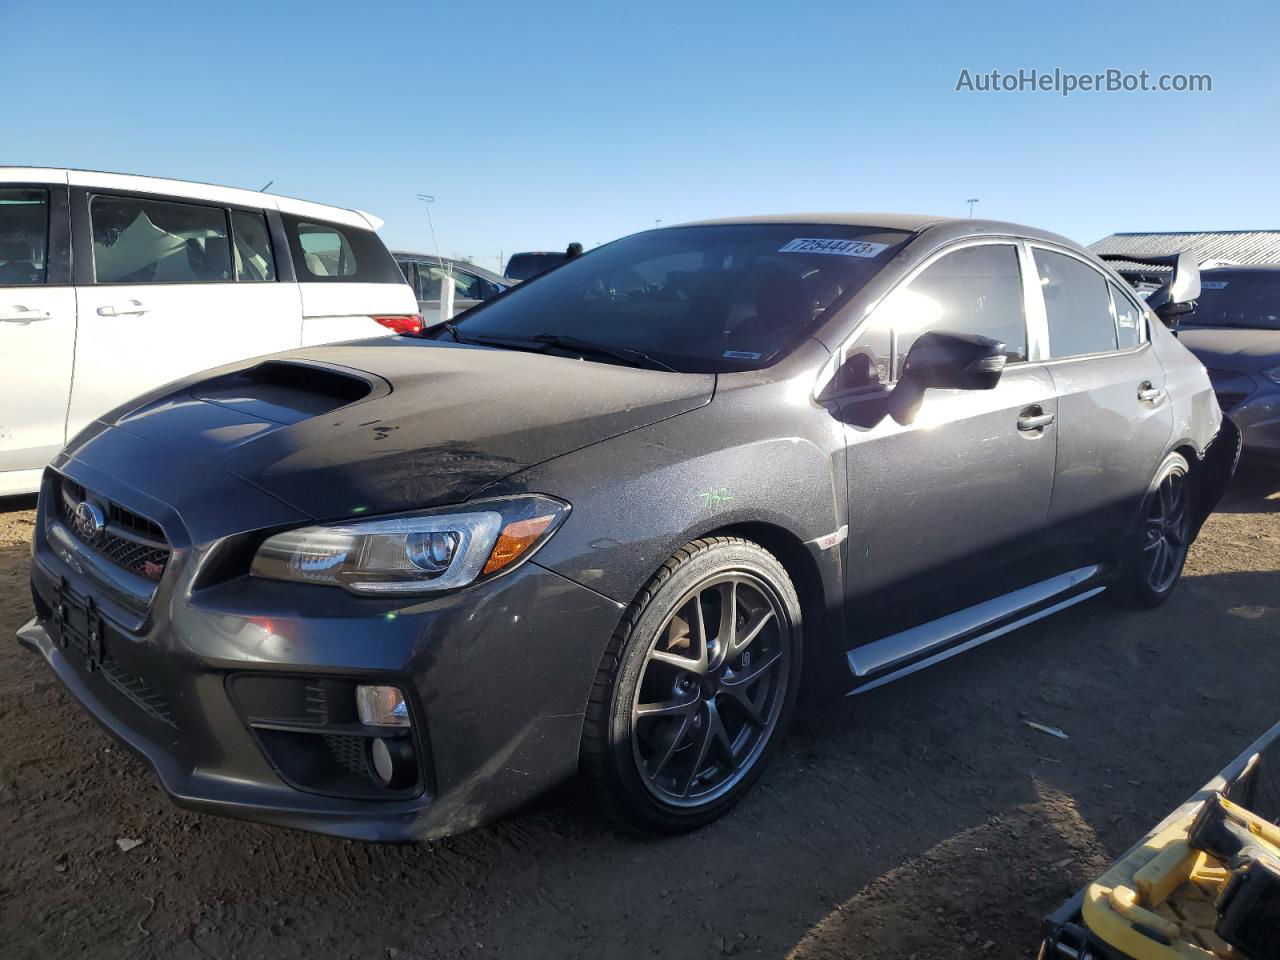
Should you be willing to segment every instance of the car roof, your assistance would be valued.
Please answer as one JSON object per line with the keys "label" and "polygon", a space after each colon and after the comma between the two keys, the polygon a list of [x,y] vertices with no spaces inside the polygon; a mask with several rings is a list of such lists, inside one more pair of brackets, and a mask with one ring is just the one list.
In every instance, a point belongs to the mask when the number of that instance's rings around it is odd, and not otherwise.
{"label": "car roof", "polygon": [[0,182],[41,181],[66,183],[75,186],[143,193],[159,193],[215,203],[273,209],[303,217],[313,217],[360,228],[378,230],[383,224],[382,219],[361,210],[327,205],[281,195],[194,181],[71,168],[24,167],[0,165]]}
{"label": "car roof", "polygon": [[918,233],[928,230],[945,234],[947,239],[972,235],[989,235],[1023,237],[1065,245],[1076,250],[1084,250],[1078,243],[1054,233],[1026,225],[1003,221],[909,213],[863,212],[838,212],[776,214],[695,221],[674,226],[698,226],[744,224],[778,224],[855,226]]}
{"label": "car roof", "polygon": [[392,254],[394,258],[428,262],[445,263],[478,275],[493,282],[507,285],[511,283],[510,279],[469,261],[412,251],[394,250]]}
{"label": "car roof", "polygon": [[719,218],[688,222],[672,226],[700,226],[742,224],[797,224],[862,226],[916,232],[948,219],[943,217],[909,213],[841,212],[813,213],[814,212],[758,215],[742,217]]}

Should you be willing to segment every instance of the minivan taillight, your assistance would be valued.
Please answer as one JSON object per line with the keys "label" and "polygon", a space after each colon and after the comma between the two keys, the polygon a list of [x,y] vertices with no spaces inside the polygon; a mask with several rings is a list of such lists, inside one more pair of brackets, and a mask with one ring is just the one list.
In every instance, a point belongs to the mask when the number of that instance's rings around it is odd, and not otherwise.
{"label": "minivan taillight", "polygon": [[420,334],[425,326],[420,315],[413,315],[394,315],[372,316],[373,320],[399,334]]}

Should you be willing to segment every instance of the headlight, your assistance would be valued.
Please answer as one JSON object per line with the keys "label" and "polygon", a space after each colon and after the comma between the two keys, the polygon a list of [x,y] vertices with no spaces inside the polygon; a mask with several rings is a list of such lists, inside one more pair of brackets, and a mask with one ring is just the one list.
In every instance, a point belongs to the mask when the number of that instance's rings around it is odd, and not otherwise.
{"label": "headlight", "polygon": [[340,586],[355,593],[369,595],[405,594],[454,589],[506,572],[534,553],[552,534],[569,512],[569,504],[546,496],[534,495],[477,502],[454,508],[383,519],[295,529],[271,536],[259,547],[251,566],[250,575],[274,579]]}
{"label": "headlight", "polygon": [[1274,383],[1280,384],[1280,367],[1276,367],[1262,371],[1262,375]]}

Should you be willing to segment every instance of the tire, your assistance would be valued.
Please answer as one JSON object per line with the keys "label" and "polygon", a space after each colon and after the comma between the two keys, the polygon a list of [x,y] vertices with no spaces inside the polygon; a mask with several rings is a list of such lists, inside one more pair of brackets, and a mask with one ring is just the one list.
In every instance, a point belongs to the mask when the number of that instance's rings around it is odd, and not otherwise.
{"label": "tire", "polygon": [[1142,609],[1150,609],[1160,606],[1171,596],[1179,581],[1192,538],[1195,491],[1188,461],[1181,454],[1171,453],[1163,461],[1147,494],[1143,500],[1133,533],[1127,537],[1122,549],[1120,578],[1114,596],[1124,606]]}
{"label": "tire", "polygon": [[[580,756],[581,775],[604,811],[617,822],[635,831],[670,834],[686,832],[712,822],[733,807],[758,779],[784,737],[794,709],[803,659],[800,603],[795,588],[780,562],[761,546],[734,536],[698,539],[682,547],[661,567],[625,612],[599,667],[586,710]],[[723,615],[726,608],[734,611],[732,631]]]}

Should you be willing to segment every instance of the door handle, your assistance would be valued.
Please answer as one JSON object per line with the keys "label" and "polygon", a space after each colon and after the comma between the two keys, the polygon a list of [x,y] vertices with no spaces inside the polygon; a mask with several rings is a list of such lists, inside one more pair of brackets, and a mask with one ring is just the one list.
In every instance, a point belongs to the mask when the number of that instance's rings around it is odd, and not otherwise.
{"label": "door handle", "polygon": [[1055,416],[1051,413],[1045,413],[1042,407],[1038,405],[1034,405],[1025,409],[1020,415],[1017,422],[1018,429],[1023,432],[1038,432],[1054,422]]}
{"label": "door handle", "polygon": [[149,312],[140,301],[131,300],[122,305],[106,305],[98,307],[96,311],[98,315],[107,317],[143,315]]}
{"label": "door handle", "polygon": [[0,322],[9,322],[23,324],[50,319],[51,315],[49,312],[20,305],[14,305],[0,311]]}
{"label": "door handle", "polygon": [[1156,404],[1163,400],[1165,396],[1165,390],[1156,387],[1149,381],[1144,381],[1140,386],[1137,393],[1137,398],[1142,402],[1147,403]]}

